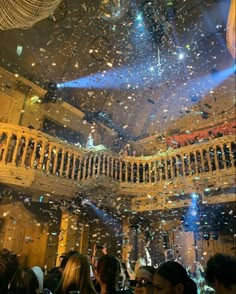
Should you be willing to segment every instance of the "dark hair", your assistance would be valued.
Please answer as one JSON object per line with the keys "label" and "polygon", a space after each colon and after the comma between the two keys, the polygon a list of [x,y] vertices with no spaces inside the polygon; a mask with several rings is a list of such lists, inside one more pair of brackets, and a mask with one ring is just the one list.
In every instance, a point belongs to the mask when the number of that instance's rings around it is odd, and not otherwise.
{"label": "dark hair", "polygon": [[7,292],[8,283],[9,283],[19,266],[19,263],[16,254],[15,254],[11,252],[7,249],[2,249],[0,252],[0,293],[4,293]]}
{"label": "dark hair", "polygon": [[72,250],[68,252],[63,256],[59,256],[63,258],[61,262],[60,267],[64,269],[68,261],[71,256],[79,253],[78,251],[74,251]]}
{"label": "dark hair", "polygon": [[236,285],[236,277],[235,273],[236,263],[236,257],[231,256],[218,253],[217,253],[208,260],[205,271],[205,279],[207,283],[211,286],[213,285],[216,280],[221,283],[222,283],[224,287],[229,289],[232,285]]}
{"label": "dark hair", "polygon": [[102,283],[106,284],[106,289],[108,293],[112,293],[115,292],[116,285],[118,280],[118,278],[121,272],[121,265],[119,261],[115,256],[105,254],[98,260],[97,267],[97,274],[99,278],[99,279]]}
{"label": "dark hair", "polygon": [[9,290],[9,294],[13,293],[24,294],[31,294],[36,293],[37,289],[39,289],[39,285],[38,280],[33,270],[27,268],[25,269],[18,269],[14,275],[10,283]]}
{"label": "dark hair", "polygon": [[145,266],[141,266],[139,269],[139,270],[142,269],[149,272],[153,275],[154,274],[156,270],[153,266],[147,266],[149,265]]}
{"label": "dark hair", "polygon": [[184,294],[197,294],[197,288],[196,284],[188,275],[186,270],[182,265],[177,262],[173,261],[169,261],[162,263],[157,269],[155,273],[163,277],[169,281],[174,287],[178,284],[182,284],[184,287]]}

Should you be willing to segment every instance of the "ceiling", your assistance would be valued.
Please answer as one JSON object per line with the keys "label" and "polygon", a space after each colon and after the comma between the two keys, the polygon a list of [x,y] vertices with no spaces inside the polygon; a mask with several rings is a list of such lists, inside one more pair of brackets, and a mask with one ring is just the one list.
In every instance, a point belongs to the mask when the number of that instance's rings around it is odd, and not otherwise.
{"label": "ceiling", "polygon": [[[88,120],[95,122],[101,121],[118,132],[122,138],[135,139],[143,137],[166,130],[171,123],[181,115],[181,110],[189,109],[197,101],[192,101],[191,95],[196,94],[194,83],[196,79],[209,74],[212,69],[223,69],[231,64],[232,60],[225,44],[225,30],[230,0],[185,1],[181,0],[141,0],[119,1],[124,4],[112,20],[108,11],[109,7],[102,5],[102,1],[96,1],[86,0],[82,1],[64,0],[52,16],[39,22],[29,29],[16,29],[0,31],[0,65],[13,73],[17,73],[47,89],[50,82],[64,84],[65,87],[58,91],[58,96],[85,112]],[[22,47],[22,53],[16,50]],[[75,79],[76,83],[68,83]],[[111,0],[107,3],[115,2]]]}

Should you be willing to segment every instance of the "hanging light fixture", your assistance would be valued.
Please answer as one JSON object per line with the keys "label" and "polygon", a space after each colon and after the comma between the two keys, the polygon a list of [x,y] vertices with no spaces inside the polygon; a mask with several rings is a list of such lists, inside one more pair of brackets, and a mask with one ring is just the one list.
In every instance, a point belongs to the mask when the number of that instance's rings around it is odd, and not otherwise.
{"label": "hanging light fixture", "polygon": [[35,23],[41,20],[46,18],[52,14],[58,6],[62,0],[0,0],[0,29],[5,30],[18,28],[23,29],[31,28]]}

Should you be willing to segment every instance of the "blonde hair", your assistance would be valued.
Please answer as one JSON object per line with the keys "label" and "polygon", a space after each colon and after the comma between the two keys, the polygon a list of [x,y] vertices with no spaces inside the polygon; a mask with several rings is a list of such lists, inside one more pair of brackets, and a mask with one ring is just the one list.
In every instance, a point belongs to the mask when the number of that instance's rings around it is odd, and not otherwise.
{"label": "blonde hair", "polygon": [[98,294],[95,290],[91,281],[90,274],[90,267],[89,260],[87,256],[82,254],[73,254],[69,259],[64,270],[58,287],[55,292],[56,293],[66,294],[70,291],[80,291],[81,294]]}

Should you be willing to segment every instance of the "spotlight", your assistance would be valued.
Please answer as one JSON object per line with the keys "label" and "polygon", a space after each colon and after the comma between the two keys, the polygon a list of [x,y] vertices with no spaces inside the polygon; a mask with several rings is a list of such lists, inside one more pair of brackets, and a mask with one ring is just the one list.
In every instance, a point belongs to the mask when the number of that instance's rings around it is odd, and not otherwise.
{"label": "spotlight", "polygon": [[203,239],[209,241],[210,237],[210,234],[207,232],[203,232]]}
{"label": "spotlight", "polygon": [[154,71],[154,67],[150,67],[149,69],[150,71]]}
{"label": "spotlight", "polygon": [[185,56],[183,52],[181,52],[180,54],[179,52],[178,58],[179,60],[183,60]]}
{"label": "spotlight", "polygon": [[142,21],[143,19],[143,17],[141,13],[139,13],[136,18],[137,21]]}
{"label": "spotlight", "polygon": [[202,112],[200,113],[202,118],[204,119],[208,119],[210,115],[210,114],[204,111],[200,111]]}
{"label": "spotlight", "polygon": [[48,85],[48,90],[44,96],[44,102],[49,103],[47,102],[55,103],[57,101],[58,97],[57,92],[58,88],[58,84],[53,82],[50,82]]}
{"label": "spotlight", "polygon": [[91,205],[91,203],[90,199],[86,198],[82,200],[81,203],[83,205]]}
{"label": "spotlight", "polygon": [[198,195],[194,193],[191,195],[192,199],[198,199]]}
{"label": "spotlight", "polygon": [[219,23],[217,23],[215,27],[216,27],[216,34],[222,34],[224,28],[223,24]]}
{"label": "spotlight", "polygon": [[65,85],[59,83],[57,84],[56,85],[57,89],[63,88],[64,86]]}
{"label": "spotlight", "polygon": [[59,84],[51,82],[48,84],[48,88],[49,92],[50,90],[54,91],[52,90],[57,90],[58,88],[57,84],[58,85]]}

